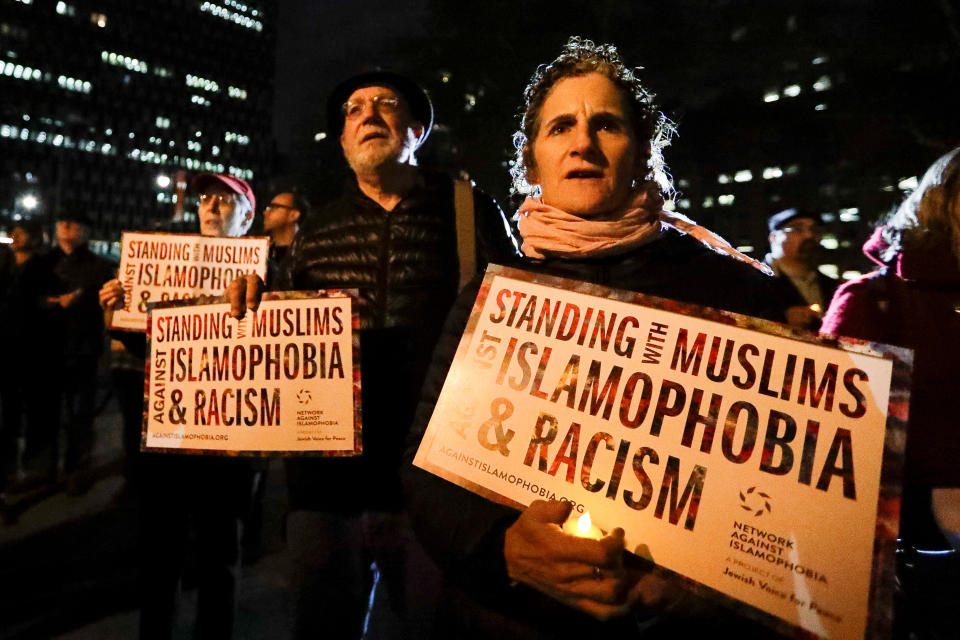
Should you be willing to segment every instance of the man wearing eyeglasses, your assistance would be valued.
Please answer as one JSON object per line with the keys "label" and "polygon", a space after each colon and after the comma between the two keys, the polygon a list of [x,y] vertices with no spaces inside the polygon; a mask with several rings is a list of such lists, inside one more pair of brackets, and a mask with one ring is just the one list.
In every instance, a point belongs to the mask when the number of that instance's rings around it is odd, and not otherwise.
{"label": "man wearing eyeglasses", "polygon": [[775,290],[779,298],[778,302],[786,317],[789,326],[816,331],[819,327],[822,313],[829,304],[837,285],[837,281],[819,272],[817,262],[821,233],[819,217],[800,209],[792,208],[775,213],[768,219],[769,239],[771,251],[765,259],[775,272],[777,279]]}
{"label": "man wearing eyeglasses", "polygon": [[[469,184],[417,166],[416,152],[430,134],[434,111],[426,91],[404,75],[378,71],[352,76],[334,89],[327,103],[328,130],[337,136],[351,173],[340,197],[319,211],[316,224],[294,242],[290,268],[280,284],[280,289],[356,288],[359,294],[355,304],[359,315],[362,388],[363,455],[355,458],[288,458],[286,466],[290,505],[286,529],[295,595],[296,637],[359,638],[372,584],[383,578],[376,595],[402,621],[409,606],[405,580],[406,542],[412,535],[402,515],[399,472],[404,445],[430,354],[460,285],[490,261],[505,262],[517,253],[508,236],[504,215],[493,200]],[[230,296],[237,316],[258,300],[260,283],[251,278],[234,282]],[[420,637],[421,631],[407,627],[399,637]],[[367,629],[370,637],[390,637],[381,629]]]}
{"label": "man wearing eyeglasses", "polygon": [[280,274],[286,269],[292,245],[298,233],[302,219],[309,215],[309,203],[296,187],[290,189],[277,192],[263,210],[263,230],[270,238],[269,263],[267,277],[267,286],[271,289]]}

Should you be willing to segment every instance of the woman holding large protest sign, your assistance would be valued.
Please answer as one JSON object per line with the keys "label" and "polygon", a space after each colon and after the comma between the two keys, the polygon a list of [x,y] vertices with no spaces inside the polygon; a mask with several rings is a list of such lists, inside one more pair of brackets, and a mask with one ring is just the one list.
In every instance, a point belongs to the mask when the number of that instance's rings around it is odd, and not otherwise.
{"label": "woman holding large protest sign", "polygon": [[[663,210],[664,195],[671,192],[661,153],[673,129],[633,71],[623,64],[615,48],[572,37],[557,60],[538,68],[526,90],[520,131],[515,136],[517,159],[512,172],[516,189],[528,196],[517,215],[524,256],[519,268],[756,316],[776,317],[767,307],[767,283],[759,265],[710,232],[683,217]],[[622,529],[595,538],[570,536],[560,529],[571,509],[570,503],[538,500],[520,513],[487,500],[410,465],[404,476],[408,507],[422,541],[443,569],[448,585],[437,637],[604,637],[633,637],[666,629],[673,633],[690,631],[691,616],[673,616],[678,599],[666,582],[648,569],[637,569],[625,550]],[[416,417],[408,457],[412,459],[429,420],[466,323],[480,283],[463,290],[438,345]]]}

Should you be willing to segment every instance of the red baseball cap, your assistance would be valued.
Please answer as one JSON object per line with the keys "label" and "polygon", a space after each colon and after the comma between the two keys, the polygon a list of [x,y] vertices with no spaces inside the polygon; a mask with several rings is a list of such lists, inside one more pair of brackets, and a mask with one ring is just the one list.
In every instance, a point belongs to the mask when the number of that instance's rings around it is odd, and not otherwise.
{"label": "red baseball cap", "polygon": [[191,191],[198,194],[202,192],[205,187],[214,182],[218,182],[226,187],[236,194],[246,197],[254,211],[256,210],[255,196],[251,187],[247,181],[227,174],[207,173],[200,173],[192,178],[189,185]]}

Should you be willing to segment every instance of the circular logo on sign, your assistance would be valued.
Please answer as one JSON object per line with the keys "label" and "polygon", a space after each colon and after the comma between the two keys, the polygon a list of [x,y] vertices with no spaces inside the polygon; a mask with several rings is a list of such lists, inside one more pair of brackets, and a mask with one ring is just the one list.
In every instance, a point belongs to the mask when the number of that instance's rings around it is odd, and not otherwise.
{"label": "circular logo on sign", "polygon": [[771,513],[770,496],[762,491],[758,491],[756,487],[752,486],[745,491],[741,491],[739,494],[742,509],[753,512],[753,516],[760,516],[766,513]]}
{"label": "circular logo on sign", "polygon": [[308,389],[302,389],[298,391],[297,396],[298,402],[301,404],[308,404],[312,399],[312,395]]}

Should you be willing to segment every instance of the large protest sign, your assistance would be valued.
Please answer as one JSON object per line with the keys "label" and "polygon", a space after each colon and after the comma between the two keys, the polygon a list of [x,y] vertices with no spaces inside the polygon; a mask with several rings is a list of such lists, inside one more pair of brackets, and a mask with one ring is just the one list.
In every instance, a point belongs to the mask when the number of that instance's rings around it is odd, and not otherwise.
{"label": "large protest sign", "polygon": [[882,635],[888,627],[894,541],[897,529],[899,488],[912,353],[906,350],[838,339],[824,340],[775,323],[493,265],[488,271],[414,464],[498,502],[521,508],[538,498],[572,501],[576,512],[588,511],[600,529],[625,528],[628,550],[648,549],[654,561],[745,612],[782,629],[802,629],[824,637],[847,638]]}
{"label": "large protest sign", "polygon": [[207,304],[195,299],[150,304],[147,335],[149,346],[146,370],[144,427],[141,442],[143,450],[177,453],[220,453],[254,455],[291,455],[313,453],[328,455],[359,455],[361,451],[360,386],[358,320],[349,293],[336,291],[267,293],[257,311],[249,311],[240,322],[230,316],[228,303]]}
{"label": "large protest sign", "polygon": [[222,238],[197,235],[144,232],[122,232],[121,257],[118,276],[124,291],[124,307],[113,312],[110,322],[111,328],[144,332],[146,326],[148,305],[152,302],[193,298],[203,295],[221,295],[229,284],[238,276],[251,273],[266,277],[269,242],[267,237]]}

